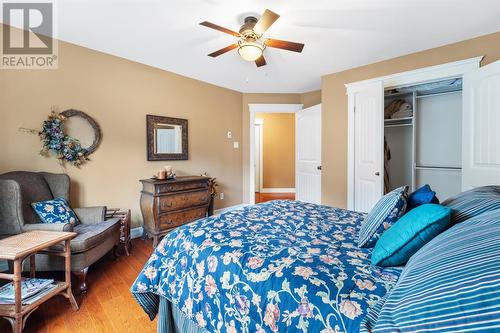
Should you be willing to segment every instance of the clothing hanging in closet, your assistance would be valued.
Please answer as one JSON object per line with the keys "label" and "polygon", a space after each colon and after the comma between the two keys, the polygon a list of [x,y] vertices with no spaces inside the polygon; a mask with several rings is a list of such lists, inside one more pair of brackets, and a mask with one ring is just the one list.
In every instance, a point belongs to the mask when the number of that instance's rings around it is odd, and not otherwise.
{"label": "clothing hanging in closet", "polygon": [[391,190],[389,174],[389,161],[391,158],[391,153],[385,135],[384,138],[384,193],[389,193]]}

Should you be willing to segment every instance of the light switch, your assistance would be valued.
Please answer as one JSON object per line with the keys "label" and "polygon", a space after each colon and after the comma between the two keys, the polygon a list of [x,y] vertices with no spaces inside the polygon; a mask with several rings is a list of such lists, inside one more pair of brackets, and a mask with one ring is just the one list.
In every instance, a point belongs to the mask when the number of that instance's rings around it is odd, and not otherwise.
{"label": "light switch", "polygon": [[233,142],[233,146],[236,150],[237,149],[239,148],[239,143],[240,142],[237,141]]}
{"label": "light switch", "polygon": [[233,132],[229,131],[227,133],[227,138],[230,139],[232,138],[232,133]]}

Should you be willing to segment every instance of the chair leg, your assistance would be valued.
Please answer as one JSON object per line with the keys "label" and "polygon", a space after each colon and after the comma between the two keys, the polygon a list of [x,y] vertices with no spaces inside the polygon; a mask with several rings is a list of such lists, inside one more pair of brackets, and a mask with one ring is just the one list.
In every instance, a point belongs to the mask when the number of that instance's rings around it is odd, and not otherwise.
{"label": "chair leg", "polygon": [[119,249],[118,245],[115,245],[113,248],[112,252],[113,256],[113,260],[117,260],[119,256]]}
{"label": "chair leg", "polygon": [[88,271],[88,267],[78,271],[72,271],[75,276],[76,276],[77,280],[77,292],[80,294],[86,293],[87,289],[86,278]]}

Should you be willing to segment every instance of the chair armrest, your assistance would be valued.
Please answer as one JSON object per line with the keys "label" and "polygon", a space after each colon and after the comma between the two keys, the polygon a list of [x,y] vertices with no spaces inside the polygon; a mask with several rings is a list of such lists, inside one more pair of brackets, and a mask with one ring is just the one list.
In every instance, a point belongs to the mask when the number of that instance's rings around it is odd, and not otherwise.
{"label": "chair armrest", "polygon": [[20,185],[16,181],[9,179],[0,179],[0,234],[10,235],[22,232],[22,227],[24,223],[22,206]]}
{"label": "chair armrest", "polygon": [[24,224],[23,228],[23,232],[38,230],[47,231],[60,231],[69,232],[73,231],[73,224],[71,223],[36,223],[34,224]]}
{"label": "chair armrest", "polygon": [[106,207],[104,206],[99,206],[95,207],[76,208],[72,209],[74,210],[81,224],[93,224],[104,221],[105,219]]}

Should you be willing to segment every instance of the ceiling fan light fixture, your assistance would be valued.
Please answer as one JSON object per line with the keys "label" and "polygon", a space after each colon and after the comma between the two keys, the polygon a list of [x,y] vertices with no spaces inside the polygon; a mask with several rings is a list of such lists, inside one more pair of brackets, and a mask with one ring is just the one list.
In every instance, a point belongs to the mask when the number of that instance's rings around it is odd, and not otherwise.
{"label": "ceiling fan light fixture", "polygon": [[254,16],[246,16],[244,20],[244,24],[240,27],[239,32],[234,31],[206,21],[201,22],[200,25],[231,35],[238,38],[234,43],[207,55],[214,58],[236,49],[243,60],[255,63],[256,67],[261,67],[267,64],[266,60],[263,54],[264,50],[268,47],[301,53],[305,44],[275,39],[263,38],[264,33],[273,25],[280,16],[267,8],[259,19]]}
{"label": "ceiling fan light fixture", "polygon": [[251,61],[252,62],[260,58],[263,54],[263,52],[265,47],[263,44],[253,41],[242,41],[241,43],[240,41],[238,48],[238,52],[241,58],[247,61]]}

